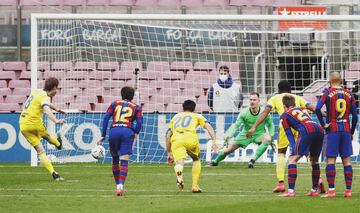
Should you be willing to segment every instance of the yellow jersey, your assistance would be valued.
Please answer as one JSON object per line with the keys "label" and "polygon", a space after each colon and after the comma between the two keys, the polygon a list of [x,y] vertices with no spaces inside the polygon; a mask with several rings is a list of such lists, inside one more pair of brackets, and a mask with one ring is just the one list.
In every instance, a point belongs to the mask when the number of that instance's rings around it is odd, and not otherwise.
{"label": "yellow jersey", "polygon": [[282,93],[280,94],[275,95],[268,100],[267,105],[267,106],[276,111],[279,115],[280,117],[285,111],[285,109],[282,100],[285,95],[291,95],[295,97],[295,103],[297,107],[305,107],[310,103],[301,97],[300,96],[288,93]]}
{"label": "yellow jersey", "polygon": [[32,91],[29,97],[25,103],[20,117],[20,123],[25,124],[37,124],[42,121],[42,119],[43,107],[47,105],[49,106],[50,104],[50,98],[44,90],[40,89],[35,89],[37,90]]}
{"label": "yellow jersey", "polygon": [[195,136],[196,138],[196,130],[198,126],[204,127],[204,126],[207,121],[201,114],[190,112],[182,112],[177,114],[172,118],[172,119],[170,123],[170,128],[172,132],[174,138],[185,133],[185,135],[190,136]]}

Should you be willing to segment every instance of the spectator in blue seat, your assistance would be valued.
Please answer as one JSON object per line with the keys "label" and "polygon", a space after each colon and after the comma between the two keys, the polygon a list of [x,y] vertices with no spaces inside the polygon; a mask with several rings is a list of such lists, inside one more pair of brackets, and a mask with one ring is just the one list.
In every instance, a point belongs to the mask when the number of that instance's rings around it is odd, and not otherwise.
{"label": "spectator in blue seat", "polygon": [[242,105],[243,101],[243,97],[241,93],[241,85],[234,82],[231,76],[229,67],[225,66],[221,66],[219,69],[219,77],[216,83],[211,86],[208,93],[208,106],[215,112],[238,112]]}

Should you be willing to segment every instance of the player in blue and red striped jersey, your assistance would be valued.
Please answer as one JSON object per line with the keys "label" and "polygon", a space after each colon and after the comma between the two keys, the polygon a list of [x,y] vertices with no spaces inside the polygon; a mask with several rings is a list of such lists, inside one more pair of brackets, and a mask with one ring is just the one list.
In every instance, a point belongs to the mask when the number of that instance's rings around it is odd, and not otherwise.
{"label": "player in blue and red striped jersey", "polygon": [[[346,197],[351,197],[352,193],[351,189],[353,172],[351,164],[351,156],[353,152],[352,147],[352,136],[356,128],[357,120],[357,111],[354,97],[348,89],[341,86],[342,80],[339,72],[332,72],[330,75],[330,87],[325,89],[324,90],[321,98],[318,102],[316,108],[316,114],[322,126],[326,129],[327,135],[327,140],[324,147],[325,151],[324,152],[327,158],[326,175],[329,186],[329,190],[324,197],[336,197],[334,181],[336,173],[335,166],[336,157],[340,154],[344,168],[344,172],[346,187],[344,195]],[[327,111],[326,123],[323,121],[320,110],[325,103]],[[349,116],[351,112],[352,118],[352,123],[350,128],[350,120]]]}
{"label": "player in blue and red striped jersey", "polygon": [[[285,95],[282,100],[286,111],[281,116],[281,121],[290,144],[291,152],[288,165],[288,191],[281,195],[284,197],[295,197],[296,195],[294,190],[297,176],[297,161],[303,156],[307,156],[310,152],[310,159],[312,167],[312,190],[306,195],[311,196],[318,196],[318,188],[320,175],[319,158],[322,148],[324,133],[323,128],[311,118],[306,109],[299,107],[294,107],[296,106],[294,97],[290,95]],[[299,136],[296,141],[291,129],[297,130]]]}
{"label": "player in blue and red striped jersey", "polygon": [[[109,107],[107,111],[103,120],[102,137],[98,144],[100,144],[104,141],[106,134],[108,123],[110,118],[112,117],[113,121],[110,128],[109,137],[109,142],[110,150],[112,157],[112,170],[114,178],[116,185],[116,193],[119,197],[124,195],[124,184],[127,176],[128,170],[128,162],[129,158],[132,153],[132,149],[133,143],[136,139],[141,129],[142,123],[142,112],[141,107],[132,102],[131,102],[134,96],[135,90],[131,87],[122,87],[121,92],[122,100],[118,100],[113,102]],[[119,158],[120,160],[120,167],[119,164]]]}

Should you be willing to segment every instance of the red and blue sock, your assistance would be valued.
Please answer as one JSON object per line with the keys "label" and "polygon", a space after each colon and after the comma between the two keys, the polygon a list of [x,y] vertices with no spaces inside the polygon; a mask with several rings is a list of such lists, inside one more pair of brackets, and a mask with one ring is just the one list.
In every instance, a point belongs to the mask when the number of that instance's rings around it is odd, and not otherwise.
{"label": "red and blue sock", "polygon": [[120,165],[121,165],[119,177],[119,183],[122,185],[124,185],[128,172],[128,160],[120,160]]}
{"label": "red and blue sock", "polygon": [[352,165],[347,165],[349,166],[344,166],[344,173],[346,188],[347,190],[351,190],[352,186],[352,182],[353,172]]}
{"label": "red and blue sock", "polygon": [[288,167],[288,181],[289,191],[294,191],[296,179],[297,179],[297,165],[295,164],[289,164]]}
{"label": "red and blue sock", "polygon": [[315,192],[318,188],[320,175],[320,168],[319,164],[314,164],[316,165],[312,165],[312,188]]}
{"label": "red and blue sock", "polygon": [[335,164],[328,164],[326,167],[326,175],[329,188],[330,189],[335,189],[335,179],[336,173]]}
{"label": "red and blue sock", "polygon": [[116,185],[120,184],[119,179],[120,170],[119,163],[119,157],[117,156],[118,157],[113,157],[112,160],[112,170],[114,178]]}

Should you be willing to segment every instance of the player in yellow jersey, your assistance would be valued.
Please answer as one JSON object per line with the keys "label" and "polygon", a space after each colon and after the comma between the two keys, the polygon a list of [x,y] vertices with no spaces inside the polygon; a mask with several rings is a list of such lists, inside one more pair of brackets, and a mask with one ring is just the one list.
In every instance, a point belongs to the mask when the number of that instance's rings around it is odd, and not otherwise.
{"label": "player in yellow jersey", "polygon": [[64,123],[64,119],[57,119],[54,115],[51,110],[66,114],[65,112],[57,108],[51,104],[50,98],[56,95],[59,83],[58,79],[54,78],[48,78],[45,82],[44,89],[37,89],[31,92],[30,96],[25,103],[19,120],[20,128],[22,134],[27,140],[35,149],[39,157],[41,163],[50,173],[54,179],[54,180],[59,181],[64,180],[54,169],[51,163],[47,157],[43,145],[40,143],[41,137],[57,147],[57,149],[62,149],[62,143],[60,135],[57,136],[51,135],[47,132],[42,119],[42,113],[46,114],[50,120],[57,124]]}
{"label": "player in yellow jersey", "polygon": [[166,135],[166,144],[168,155],[168,163],[171,164],[175,161],[175,165],[174,168],[177,179],[177,184],[180,189],[184,188],[183,172],[184,162],[187,154],[191,157],[193,161],[192,174],[192,193],[199,193],[202,191],[199,187],[199,179],[201,171],[200,152],[199,140],[196,134],[196,130],[198,126],[200,126],[208,131],[213,143],[212,147],[214,151],[218,151],[218,148],[216,144],[216,138],[215,133],[212,127],[203,116],[197,113],[194,113],[196,105],[192,100],[186,100],[183,104],[183,112],[176,114],[172,119],[170,123],[170,127]]}
{"label": "player in yellow jersey", "polygon": [[[251,136],[259,125],[263,122],[271,111],[271,110],[275,110],[280,117],[284,113],[285,109],[282,100],[283,96],[291,94],[291,86],[289,82],[285,80],[279,82],[278,87],[278,93],[280,94],[275,95],[269,99],[265,109],[264,110],[257,121],[247,133],[247,137]],[[277,178],[279,182],[273,192],[284,192],[285,190],[284,178],[285,174],[286,161],[285,156],[289,142],[285,133],[284,129],[280,122],[279,126],[278,137],[278,156],[276,164],[276,168]],[[297,107],[303,107],[308,109],[314,112],[315,107],[301,97],[296,95],[292,95],[295,97],[295,103]]]}

